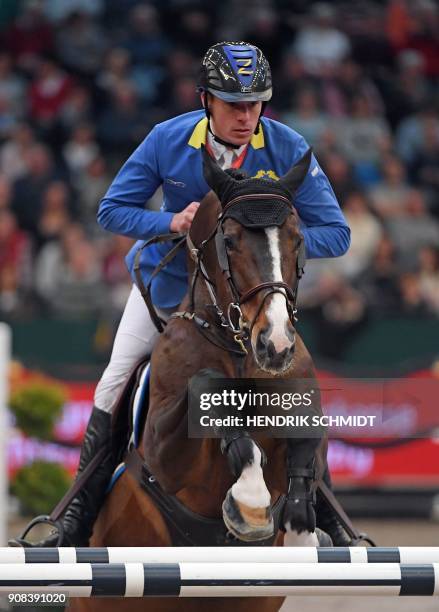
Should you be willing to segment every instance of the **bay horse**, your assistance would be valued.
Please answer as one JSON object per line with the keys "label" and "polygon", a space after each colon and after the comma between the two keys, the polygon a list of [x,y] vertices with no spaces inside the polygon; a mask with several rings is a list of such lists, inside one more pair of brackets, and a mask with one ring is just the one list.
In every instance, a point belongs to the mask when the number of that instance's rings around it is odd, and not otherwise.
{"label": "bay horse", "polygon": [[[204,520],[225,520],[224,532],[234,536],[233,545],[268,542],[272,545],[319,545],[315,530],[314,493],[326,467],[327,440],[323,434],[311,438],[272,438],[240,431],[230,431],[221,438],[188,438],[188,382],[205,378],[249,378],[289,380],[307,379],[316,382],[313,362],[295,327],[297,288],[304,264],[304,246],[297,213],[293,205],[294,195],[307,173],[311,158],[310,151],[279,180],[247,178],[238,172],[225,172],[203,151],[204,177],[212,190],[202,201],[187,238],[190,289],[179,310],[168,322],[153,351],[150,366],[149,408],[138,454],[165,494]],[[109,493],[95,525],[91,546],[175,546],[168,522],[155,498],[145,493],[129,471],[125,471]],[[159,612],[194,612],[207,609],[216,612],[232,608],[238,612],[276,612],[284,602],[282,597],[263,597],[256,600],[252,598],[193,598],[72,600],[73,609],[98,612],[116,610],[133,612],[147,608]],[[282,503],[281,524],[273,518],[279,499]],[[320,403],[315,412],[320,414]]]}

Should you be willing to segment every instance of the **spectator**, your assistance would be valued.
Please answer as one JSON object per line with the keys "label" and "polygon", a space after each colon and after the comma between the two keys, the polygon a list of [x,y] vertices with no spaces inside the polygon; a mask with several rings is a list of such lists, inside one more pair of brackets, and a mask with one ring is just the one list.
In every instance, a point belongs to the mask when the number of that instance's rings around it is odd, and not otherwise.
{"label": "spectator", "polygon": [[252,12],[251,21],[249,31],[244,34],[243,40],[251,40],[253,44],[260,48],[264,49],[267,58],[271,66],[277,66],[281,65],[283,40],[281,29],[281,25],[278,12],[268,5],[258,7],[257,5]]}
{"label": "spectator", "polygon": [[331,359],[340,359],[346,349],[352,341],[357,331],[361,329],[367,318],[367,306],[363,297],[360,292],[351,286],[338,275],[328,274],[321,281],[321,291],[322,299],[317,322],[320,354]]}
{"label": "spectator", "polygon": [[95,140],[95,135],[94,130],[91,124],[83,123],[74,128],[69,141],[64,146],[63,151],[63,155],[71,176],[77,180],[79,176],[83,173],[92,160],[98,156],[99,152],[99,148]]}
{"label": "spectator", "polygon": [[56,38],[56,45],[59,57],[64,66],[75,74],[85,77],[93,77],[98,71],[101,65],[103,56],[108,44],[107,40],[102,28],[97,22],[93,21],[89,14],[83,10],[78,10],[70,13],[63,25],[58,30]]}
{"label": "spectator", "polygon": [[28,173],[16,181],[14,186],[13,209],[17,217],[20,228],[33,234],[36,233],[37,225],[41,214],[43,194],[51,181],[55,178],[55,170],[52,156],[50,150],[42,144],[36,144],[31,147],[26,156],[29,169]]}
{"label": "spectator", "polygon": [[97,18],[102,16],[106,2],[105,0],[56,0],[56,2],[51,2],[50,0],[44,4],[44,13],[51,22],[57,23],[61,22],[70,17],[72,13],[79,12],[84,13],[93,18]]}
{"label": "spectator", "polygon": [[13,57],[19,67],[27,72],[32,72],[39,63],[42,55],[52,52],[54,39],[52,26],[46,19],[42,10],[42,3],[37,0],[33,0],[24,3],[15,21],[6,31],[4,37],[6,47]]}
{"label": "spectator", "polygon": [[117,87],[114,93],[110,108],[101,115],[98,126],[98,134],[103,146],[108,148],[113,154],[117,154],[118,158],[123,157],[136,145],[140,142],[142,137],[148,130],[148,120],[140,107],[138,96],[133,86],[128,83],[120,83]]}
{"label": "spectator", "polygon": [[31,276],[31,244],[27,235],[17,227],[16,219],[12,212],[8,209],[0,208],[0,312],[9,313],[14,310],[18,309],[21,295],[24,289],[29,288]]}
{"label": "spectator", "polygon": [[4,210],[11,209],[12,201],[12,190],[11,183],[6,175],[0,175],[0,211]]}
{"label": "spectator", "polygon": [[405,30],[406,38],[401,40],[401,46],[406,49],[414,50],[420,53],[425,64],[425,72],[428,77],[434,78],[439,76],[439,12],[437,3],[432,0],[419,0],[414,6],[410,6],[410,27]]}
{"label": "spectator", "polygon": [[408,164],[413,163],[415,159],[422,151],[424,147],[425,131],[425,126],[428,125],[428,131],[433,130],[439,138],[439,117],[433,104],[424,104],[419,111],[403,120],[398,126],[396,133],[396,148],[398,153],[404,162]]}
{"label": "spectator", "polygon": [[179,45],[187,46],[189,40],[190,42],[190,47],[192,51],[197,57],[202,56],[205,51],[212,44],[212,34],[213,26],[211,16],[211,11],[204,9],[200,3],[200,6],[183,6],[178,8],[175,15],[175,22],[178,26],[175,31],[175,37]]}
{"label": "spectator", "polygon": [[297,94],[294,110],[283,114],[281,118],[282,122],[302,134],[309,144],[314,147],[318,145],[324,133],[328,128],[328,117],[321,111],[317,95],[313,89],[304,89]]}
{"label": "spectator", "polygon": [[429,117],[424,120],[423,125],[423,139],[422,144],[418,152],[414,157],[410,169],[410,173],[414,183],[428,191],[433,199],[433,207],[435,214],[439,215],[439,203],[438,199],[439,189],[439,121],[433,117]]}
{"label": "spectator", "polygon": [[413,189],[409,191],[405,208],[399,215],[388,219],[387,225],[388,233],[396,247],[399,262],[401,269],[414,269],[417,259],[417,254],[421,248],[430,245],[439,245],[439,221],[435,220],[428,212],[425,203],[425,199],[421,191]]}
{"label": "spectator", "polygon": [[378,89],[372,81],[364,76],[361,66],[356,63],[350,58],[346,58],[338,67],[334,75],[334,78],[324,81],[322,94],[327,112],[334,117],[347,116],[350,112],[354,100],[358,95],[366,99],[372,114],[382,116],[385,110],[385,106]]}
{"label": "spectator", "polygon": [[48,241],[54,240],[59,238],[64,230],[69,224],[71,220],[71,205],[69,201],[70,195],[67,185],[61,181],[54,181],[49,184],[42,197],[42,208],[36,231],[37,244],[37,248],[39,248]]}
{"label": "spectator", "polygon": [[124,39],[120,44],[129,51],[132,61],[134,65],[138,64],[142,66],[154,65],[163,61],[170,48],[169,42],[164,34],[160,25],[159,15],[156,9],[152,5],[144,3],[139,3],[130,10],[128,18],[128,29]]}
{"label": "spectator", "polygon": [[3,145],[0,150],[0,171],[9,177],[10,180],[14,181],[21,178],[29,172],[28,157],[28,152],[35,143],[34,134],[29,125],[25,123],[21,123],[16,126],[9,139]]}
{"label": "spectator", "polygon": [[424,317],[429,314],[429,311],[427,305],[424,301],[418,276],[412,272],[403,273],[399,278],[399,290],[400,294],[399,307],[399,313],[406,316],[419,317]]}
{"label": "spectator", "polygon": [[172,101],[169,105],[169,110],[170,114],[175,115],[192,111],[194,107],[196,107],[199,101],[199,95],[196,90],[196,80],[192,77],[188,76],[184,76],[179,78],[174,82],[171,94],[171,99]]}
{"label": "spectator", "polygon": [[281,72],[276,91],[277,91],[276,98],[273,102],[278,110],[288,112],[296,103],[296,98],[299,92],[305,89],[313,89],[319,91],[319,80],[305,73],[304,67],[300,59],[289,51],[283,58],[281,65]]}
{"label": "spectator", "polygon": [[428,80],[425,76],[424,67],[424,61],[421,55],[417,52],[413,50],[406,50],[399,54],[397,59],[398,71],[395,78],[387,78],[383,84],[386,93],[387,103],[387,114],[392,126],[396,126],[399,123],[406,117],[414,113],[428,101],[431,100],[433,92]]}
{"label": "spectator", "polygon": [[111,99],[118,86],[122,83],[132,81],[131,70],[131,60],[130,53],[127,49],[120,47],[116,47],[108,51],[104,61],[104,64],[97,76],[96,81],[97,85],[104,95],[105,100]]}
{"label": "spectator", "polygon": [[397,285],[398,269],[394,244],[387,235],[383,235],[378,245],[373,259],[371,265],[358,280],[356,284],[366,298],[368,305],[375,314],[385,315],[392,314],[397,307],[399,294]]}
{"label": "spectator", "polygon": [[333,74],[339,63],[349,55],[351,47],[349,39],[346,35],[334,26],[336,15],[335,9],[327,2],[318,2],[311,6],[311,16],[310,23],[299,31],[293,46],[293,52],[302,62],[308,73],[325,77]]}
{"label": "spectator", "polygon": [[55,61],[43,57],[39,62],[30,89],[30,116],[43,135],[49,135],[51,130],[57,127],[63,107],[67,100],[72,86],[72,80],[59,66]]}
{"label": "spectator", "polygon": [[332,151],[322,155],[322,165],[326,174],[330,181],[332,187],[342,208],[349,193],[356,190],[357,185],[352,176],[352,169],[345,157],[336,151]]}
{"label": "spectator", "polygon": [[16,120],[22,119],[25,111],[26,95],[26,83],[22,77],[15,71],[14,72],[10,54],[0,52],[0,104],[12,112],[13,116]]}
{"label": "spectator", "polygon": [[406,178],[406,174],[405,167],[397,157],[393,155],[389,155],[383,159],[382,168],[382,172],[383,176],[381,182],[376,185],[370,192],[372,204],[375,211],[382,219],[400,215],[405,212],[407,199],[410,191]]}
{"label": "spectator", "polygon": [[70,318],[81,318],[99,315],[105,310],[108,298],[106,288],[103,283],[98,254],[94,246],[86,237],[82,229],[74,224],[64,228],[61,242],[48,243],[41,252],[37,262],[35,279],[37,292],[46,302],[49,308],[58,316]]}
{"label": "spectator", "polygon": [[96,215],[99,202],[105,194],[111,182],[111,176],[108,172],[105,158],[100,155],[92,160],[87,166],[84,171],[78,178],[75,185],[78,195],[78,209],[81,220],[91,233],[102,233],[96,222]]}
{"label": "spectator", "polygon": [[74,83],[72,87],[69,91],[67,97],[60,110],[59,117],[62,128],[66,134],[70,134],[72,130],[76,127],[78,123],[88,123],[92,124],[94,121],[94,112],[92,95],[89,89]]}
{"label": "spectator", "polygon": [[354,281],[367,269],[375,253],[383,233],[381,225],[377,219],[370,211],[365,195],[357,191],[350,194],[346,199],[343,212],[351,230],[351,245],[348,252],[343,256],[334,261],[334,266],[342,275],[347,280]]}
{"label": "spectator", "polygon": [[121,83],[128,82],[134,87],[142,99],[142,101],[151,102],[156,99],[159,83],[164,79],[164,70],[157,65],[151,66],[132,66],[130,54],[127,49],[120,47],[116,47],[107,54],[104,67],[98,75],[96,81],[105,104],[110,100]]}
{"label": "spectator", "polygon": [[132,281],[125,264],[125,256],[134,241],[124,236],[114,235],[110,238],[103,262],[103,273],[105,283],[109,290],[109,296],[112,308],[119,316],[123,311],[132,286]]}
{"label": "spectator", "polygon": [[352,101],[352,115],[337,122],[335,131],[338,145],[354,168],[355,176],[360,183],[366,186],[374,183],[378,176],[378,167],[384,152],[389,149],[390,139],[390,132],[389,127],[384,119],[373,114],[368,98],[358,94]]}

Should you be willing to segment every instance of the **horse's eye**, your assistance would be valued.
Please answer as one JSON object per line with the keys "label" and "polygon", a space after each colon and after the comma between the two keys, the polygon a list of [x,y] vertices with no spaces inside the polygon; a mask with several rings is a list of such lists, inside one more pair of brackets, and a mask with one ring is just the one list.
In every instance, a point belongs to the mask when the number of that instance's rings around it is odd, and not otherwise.
{"label": "horse's eye", "polygon": [[229,236],[225,235],[224,238],[224,243],[226,247],[227,250],[232,250],[235,248],[235,244],[233,239]]}

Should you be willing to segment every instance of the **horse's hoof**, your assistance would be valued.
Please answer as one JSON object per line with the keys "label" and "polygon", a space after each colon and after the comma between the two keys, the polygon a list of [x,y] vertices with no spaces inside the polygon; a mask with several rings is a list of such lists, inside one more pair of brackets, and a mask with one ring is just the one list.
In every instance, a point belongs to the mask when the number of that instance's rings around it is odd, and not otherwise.
{"label": "horse's hoof", "polygon": [[317,536],[318,542],[318,546],[321,547],[332,547],[333,543],[331,537],[324,531],[317,527],[316,526],[315,532]]}
{"label": "horse's hoof", "polygon": [[247,542],[266,540],[274,535],[274,523],[270,507],[264,508],[252,508],[235,500],[230,489],[222,505],[223,517],[224,522],[229,531],[238,539]]}

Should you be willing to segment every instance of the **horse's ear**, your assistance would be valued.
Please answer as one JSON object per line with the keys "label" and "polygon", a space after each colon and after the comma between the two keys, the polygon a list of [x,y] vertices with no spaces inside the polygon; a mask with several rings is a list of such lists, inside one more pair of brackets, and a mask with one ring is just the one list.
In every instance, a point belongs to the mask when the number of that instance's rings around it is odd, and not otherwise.
{"label": "horse's ear", "polygon": [[287,188],[293,196],[303,181],[308,171],[311,161],[312,152],[312,148],[308,148],[308,149],[300,160],[293,166],[290,169],[282,178],[281,176],[280,182],[283,186]]}
{"label": "horse's ear", "polygon": [[221,202],[225,191],[226,187],[235,182],[233,178],[222,170],[215,160],[210,155],[202,144],[203,169],[203,174],[205,180],[209,186],[217,195]]}

